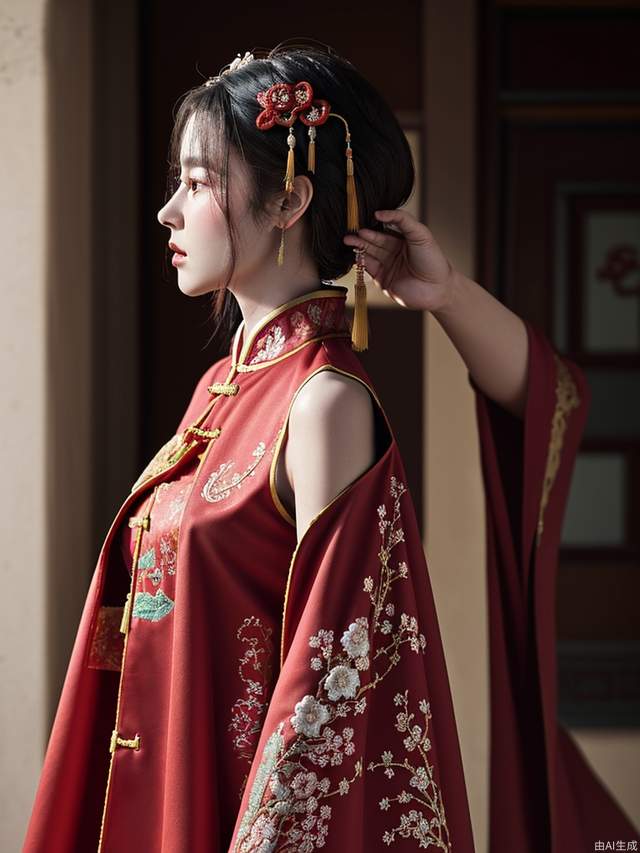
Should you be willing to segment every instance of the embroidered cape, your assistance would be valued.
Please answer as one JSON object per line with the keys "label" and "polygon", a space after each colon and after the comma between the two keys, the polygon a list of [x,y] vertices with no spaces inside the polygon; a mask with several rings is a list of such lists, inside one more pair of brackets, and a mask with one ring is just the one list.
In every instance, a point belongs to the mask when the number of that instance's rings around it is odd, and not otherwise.
{"label": "embroidered cape", "polygon": [[[329,285],[277,308],[246,338],[241,323],[228,356],[215,363],[200,379],[178,429],[140,475],[109,529],[92,577],[50,739],[23,850],[27,853],[64,853],[97,850],[101,853],[214,853],[218,851],[353,851],[434,849],[473,853],[470,819],[452,701],[434,603],[418,525],[394,433],[351,343],[344,311],[347,288]],[[275,490],[276,466],[294,398],[305,382],[322,369],[346,374],[369,389],[376,414],[376,463],[337,495],[313,520],[298,543],[295,521]]]}

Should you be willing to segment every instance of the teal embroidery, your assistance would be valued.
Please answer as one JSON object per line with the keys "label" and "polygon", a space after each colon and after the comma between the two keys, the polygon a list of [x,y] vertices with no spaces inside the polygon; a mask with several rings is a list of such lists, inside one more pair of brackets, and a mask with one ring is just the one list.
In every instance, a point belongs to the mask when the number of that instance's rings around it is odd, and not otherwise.
{"label": "teal embroidery", "polygon": [[174,606],[174,602],[164,593],[161,588],[154,594],[143,592],[137,592],[135,596],[132,616],[151,621],[158,621],[170,613]]}
{"label": "teal embroidery", "polygon": [[248,800],[248,804],[239,827],[235,848],[236,851],[240,843],[247,834],[261,804],[265,789],[280,754],[284,746],[284,738],[282,734],[284,724],[282,721],[278,727],[271,735],[266,742],[263,751],[261,762],[256,772]]}
{"label": "teal embroidery", "polygon": [[139,581],[145,577],[149,580],[157,587],[163,576],[162,570],[156,566],[155,560],[156,556],[154,547],[152,547],[140,555],[138,562],[138,567],[140,571],[139,576]]}
{"label": "teal embroidery", "polygon": [[151,569],[155,567],[155,549],[152,547],[146,551],[141,554],[139,558],[138,563],[139,568],[144,569]]}

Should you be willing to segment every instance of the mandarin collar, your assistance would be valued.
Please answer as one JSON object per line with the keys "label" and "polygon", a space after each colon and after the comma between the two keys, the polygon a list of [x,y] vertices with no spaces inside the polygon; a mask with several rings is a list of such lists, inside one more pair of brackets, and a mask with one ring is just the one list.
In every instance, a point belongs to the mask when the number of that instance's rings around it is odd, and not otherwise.
{"label": "mandarin collar", "polygon": [[281,360],[311,341],[329,337],[349,337],[350,332],[345,313],[345,307],[348,288],[340,285],[329,285],[302,295],[279,306],[264,317],[247,339],[240,342],[244,335],[245,322],[244,318],[235,333],[232,345],[232,365],[240,372],[247,372],[263,368]]}

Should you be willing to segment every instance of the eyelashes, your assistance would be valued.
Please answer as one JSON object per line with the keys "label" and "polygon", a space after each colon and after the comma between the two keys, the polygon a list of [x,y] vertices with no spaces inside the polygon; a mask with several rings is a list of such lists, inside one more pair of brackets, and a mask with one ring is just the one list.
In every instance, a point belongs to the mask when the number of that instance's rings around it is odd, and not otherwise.
{"label": "eyelashes", "polygon": [[174,195],[183,183],[190,192],[194,184],[201,187],[206,186],[206,183],[195,178],[188,178],[184,183],[178,175],[170,180],[170,187]]}

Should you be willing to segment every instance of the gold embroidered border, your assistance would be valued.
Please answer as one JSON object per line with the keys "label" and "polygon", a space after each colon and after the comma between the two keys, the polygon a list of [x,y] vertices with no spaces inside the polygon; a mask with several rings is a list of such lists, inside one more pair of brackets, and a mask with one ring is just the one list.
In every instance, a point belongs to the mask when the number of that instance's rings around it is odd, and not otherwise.
{"label": "gold embroidered border", "polygon": [[580,400],[575,383],[568,367],[562,359],[554,352],[554,358],[556,366],[556,404],[552,419],[550,435],[541,501],[539,509],[536,538],[536,548],[540,543],[544,526],[544,515],[551,491],[560,465],[562,448],[566,431],[568,419],[571,411],[579,406]]}

